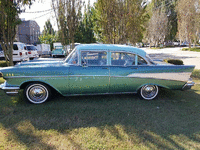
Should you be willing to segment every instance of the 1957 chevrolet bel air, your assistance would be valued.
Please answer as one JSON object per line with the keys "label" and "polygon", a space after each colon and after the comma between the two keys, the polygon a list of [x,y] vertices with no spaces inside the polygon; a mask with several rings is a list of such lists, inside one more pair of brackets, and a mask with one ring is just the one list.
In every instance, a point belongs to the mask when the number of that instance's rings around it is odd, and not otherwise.
{"label": "1957 chevrolet bel air", "polygon": [[54,91],[56,91],[65,96],[74,95],[108,94],[115,93],[138,93],[140,97],[146,100],[151,100],[157,97],[160,87],[164,88],[181,90],[190,89],[195,83],[189,80],[191,73],[195,66],[177,65],[164,64],[160,65],[152,61],[145,51],[134,47],[120,45],[98,44],[81,44],[74,49],[68,56],[65,61],[32,61],[19,63],[16,66],[3,68],[0,69],[0,76],[6,80],[5,83],[0,85],[0,89],[2,89],[9,95],[16,95],[20,89],[24,89],[24,96],[30,103],[39,104],[45,102],[50,98]]}

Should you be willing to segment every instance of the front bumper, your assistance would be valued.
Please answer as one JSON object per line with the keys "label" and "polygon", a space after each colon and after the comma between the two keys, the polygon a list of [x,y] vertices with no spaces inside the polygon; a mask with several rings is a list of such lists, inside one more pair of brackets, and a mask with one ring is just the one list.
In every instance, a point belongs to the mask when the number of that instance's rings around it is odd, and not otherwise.
{"label": "front bumper", "polygon": [[12,87],[6,86],[6,82],[2,83],[4,84],[0,84],[0,90],[4,90],[7,95],[13,96],[17,96],[19,92],[20,88],[18,87]]}
{"label": "front bumper", "polygon": [[195,83],[191,80],[189,80],[182,88],[182,90],[186,90],[191,89],[192,85],[193,87]]}

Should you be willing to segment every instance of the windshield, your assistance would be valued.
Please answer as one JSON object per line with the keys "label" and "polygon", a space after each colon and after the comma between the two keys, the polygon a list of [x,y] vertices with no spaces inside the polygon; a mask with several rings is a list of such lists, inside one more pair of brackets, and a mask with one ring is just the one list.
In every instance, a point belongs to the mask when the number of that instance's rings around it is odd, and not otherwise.
{"label": "windshield", "polygon": [[78,64],[78,53],[76,49],[74,49],[68,56],[65,61],[66,63],[71,64]]}
{"label": "windshield", "polygon": [[37,50],[35,46],[26,46],[26,50]]}

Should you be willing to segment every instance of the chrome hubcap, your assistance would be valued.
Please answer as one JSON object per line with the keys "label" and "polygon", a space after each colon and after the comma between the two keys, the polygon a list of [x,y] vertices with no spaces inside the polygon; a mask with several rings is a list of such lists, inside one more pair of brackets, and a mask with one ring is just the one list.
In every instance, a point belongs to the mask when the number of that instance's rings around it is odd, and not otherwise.
{"label": "chrome hubcap", "polygon": [[47,100],[48,96],[48,91],[46,87],[42,85],[39,84],[35,85],[36,84],[32,85],[27,89],[26,93],[27,97],[31,102],[36,103],[41,103]]}
{"label": "chrome hubcap", "polygon": [[147,86],[143,86],[141,90],[141,96],[145,99],[150,100],[156,97],[158,93],[158,87],[154,85],[145,85]]}

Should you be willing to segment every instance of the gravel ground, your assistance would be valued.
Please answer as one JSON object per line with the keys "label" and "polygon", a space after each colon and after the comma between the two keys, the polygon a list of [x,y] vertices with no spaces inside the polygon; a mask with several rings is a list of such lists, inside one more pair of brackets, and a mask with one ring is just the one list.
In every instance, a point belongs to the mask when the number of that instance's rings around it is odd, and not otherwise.
{"label": "gravel ground", "polygon": [[179,48],[172,48],[156,49],[157,50],[146,48],[141,48],[144,50],[148,53],[153,60],[157,60],[162,61],[164,59],[170,58],[171,59],[181,59],[184,63],[184,65],[195,65],[195,69],[200,69],[200,52],[186,51],[182,51],[181,48],[177,47]]}

